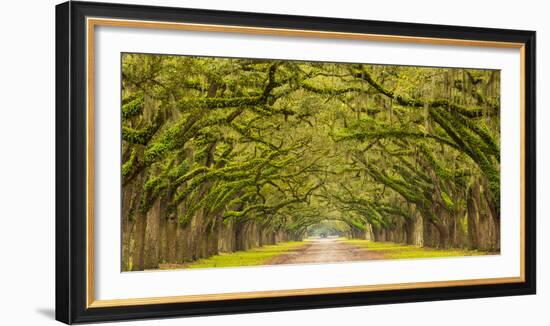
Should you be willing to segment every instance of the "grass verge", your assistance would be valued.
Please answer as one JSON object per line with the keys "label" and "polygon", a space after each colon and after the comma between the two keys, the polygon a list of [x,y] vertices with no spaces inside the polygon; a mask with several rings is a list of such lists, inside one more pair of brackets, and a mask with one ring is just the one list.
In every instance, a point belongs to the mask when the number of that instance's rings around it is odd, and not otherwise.
{"label": "grass verge", "polygon": [[425,258],[450,257],[465,256],[471,256],[486,255],[491,253],[476,250],[458,249],[440,249],[428,248],[419,246],[402,244],[390,242],[375,242],[367,240],[346,239],[341,241],[343,242],[352,245],[383,253],[385,259],[402,259]]}
{"label": "grass verge", "polygon": [[307,242],[297,241],[292,241],[290,242],[283,242],[278,244],[265,246],[244,251],[239,251],[231,253],[224,253],[199,260],[181,267],[179,268],[205,268],[228,267],[251,266],[264,265],[273,257],[293,251],[298,250],[307,245]]}

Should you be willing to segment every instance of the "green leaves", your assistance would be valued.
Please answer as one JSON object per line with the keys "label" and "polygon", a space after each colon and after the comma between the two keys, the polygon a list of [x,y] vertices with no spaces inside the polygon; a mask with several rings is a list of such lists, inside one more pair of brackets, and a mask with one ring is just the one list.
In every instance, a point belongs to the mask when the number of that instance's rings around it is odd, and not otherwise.
{"label": "green leaves", "polygon": [[474,182],[486,183],[487,191],[483,193],[491,202],[487,207],[499,207],[500,172],[499,117],[499,82],[498,75],[490,71],[441,68],[280,61],[268,60],[139,55],[124,54],[123,61],[122,131],[124,162],[121,170],[125,184],[140,177],[142,184],[135,188],[145,193],[142,206],[147,209],[152,199],[161,198],[176,214],[182,223],[197,217],[208,222],[216,218],[239,221],[261,221],[265,227],[280,227],[302,233],[310,225],[336,219],[353,229],[366,230],[370,225],[376,228],[391,228],[419,212],[439,227],[448,216],[463,212],[467,188]]}
{"label": "green leaves", "polygon": [[123,100],[122,105],[122,119],[129,119],[136,116],[143,114],[144,98],[143,92],[139,91],[132,94]]}

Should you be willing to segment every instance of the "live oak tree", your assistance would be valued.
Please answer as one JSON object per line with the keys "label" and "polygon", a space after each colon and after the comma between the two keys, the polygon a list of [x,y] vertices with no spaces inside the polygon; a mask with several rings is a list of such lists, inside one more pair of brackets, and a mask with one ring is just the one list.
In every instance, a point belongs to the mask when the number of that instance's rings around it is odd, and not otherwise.
{"label": "live oak tree", "polygon": [[431,247],[455,247],[498,251],[500,234],[500,162],[499,131],[500,71],[451,68],[438,68],[264,60],[124,54],[122,72],[122,182],[123,270],[140,270],[158,267],[160,263],[182,263],[224,252],[247,249],[286,240],[301,240],[314,226],[323,225],[353,237],[418,244]]}

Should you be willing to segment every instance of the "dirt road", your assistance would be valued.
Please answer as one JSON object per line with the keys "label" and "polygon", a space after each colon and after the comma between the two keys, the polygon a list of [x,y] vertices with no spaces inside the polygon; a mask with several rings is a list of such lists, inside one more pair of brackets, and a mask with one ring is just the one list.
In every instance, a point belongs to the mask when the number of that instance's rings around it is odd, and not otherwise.
{"label": "dirt road", "polygon": [[357,247],[341,242],[336,239],[320,239],[316,240],[311,240],[309,244],[301,250],[288,253],[274,258],[267,263],[271,265],[284,264],[320,263],[335,262],[364,261],[364,260],[383,259],[383,254],[379,252],[371,251],[367,249]]}

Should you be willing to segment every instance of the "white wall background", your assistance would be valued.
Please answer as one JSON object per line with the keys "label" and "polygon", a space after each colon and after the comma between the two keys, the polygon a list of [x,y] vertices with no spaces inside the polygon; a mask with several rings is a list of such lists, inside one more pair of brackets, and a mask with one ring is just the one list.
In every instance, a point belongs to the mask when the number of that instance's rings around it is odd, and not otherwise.
{"label": "white wall background", "polygon": [[[59,0],[28,0],[24,1],[4,1],[0,6],[0,268],[0,325],[54,325],[54,320],[54,169],[55,165],[54,80],[54,6]],[[537,30],[538,48],[538,113],[538,167],[550,165],[548,147],[543,140],[550,139],[550,114],[546,109],[550,104],[550,98],[543,96],[550,85],[550,22],[544,1],[529,0],[508,2],[502,0],[482,1],[477,0],[445,1],[359,1],[347,0],[331,1],[279,0],[275,1],[217,0],[138,0],[130,1],[121,0],[104,2],[127,2],[199,8],[351,18]],[[123,325],[178,325],[184,322],[188,325],[272,325],[313,323],[317,325],[330,325],[344,323],[395,325],[400,323],[430,325],[547,325],[550,321],[549,304],[550,300],[549,265],[550,236],[543,238],[544,233],[549,232],[545,218],[550,212],[550,190],[543,185],[550,180],[549,169],[538,169],[538,295],[534,296],[481,299],[300,311],[210,317],[130,322]]]}

